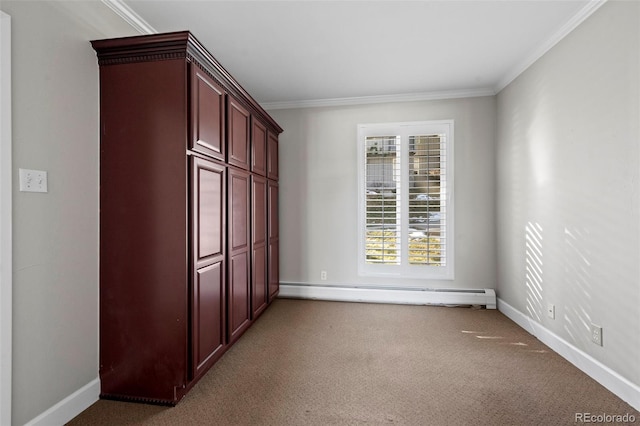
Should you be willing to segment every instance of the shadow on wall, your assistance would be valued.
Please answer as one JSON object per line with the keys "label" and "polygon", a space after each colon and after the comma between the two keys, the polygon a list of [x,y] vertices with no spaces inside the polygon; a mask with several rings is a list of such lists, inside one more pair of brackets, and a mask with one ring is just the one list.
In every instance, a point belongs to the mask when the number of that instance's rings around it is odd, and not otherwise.
{"label": "shadow on wall", "polygon": [[571,304],[566,304],[563,318],[564,328],[570,337],[571,342],[584,344],[590,329],[592,321],[590,312],[593,301],[593,290],[591,274],[590,270],[592,266],[591,258],[592,254],[588,248],[588,242],[591,237],[588,229],[574,227],[570,228],[564,227],[564,284],[569,292]]}
{"label": "shadow on wall", "polygon": [[[594,221],[594,226],[569,225],[565,223],[556,235],[545,232],[541,223],[530,221],[525,226],[525,267],[526,309],[528,316],[538,323],[543,325],[547,320],[547,306],[551,294],[563,302],[556,312],[557,329],[552,327],[553,332],[562,332],[563,337],[570,344],[591,354],[601,361],[609,360],[612,369],[629,377],[640,374],[640,366],[637,361],[638,325],[628,314],[637,312],[638,292],[633,280],[640,275],[640,266],[636,263],[637,243],[635,233],[623,225],[623,220]],[[602,327],[602,348],[591,342],[591,329],[593,324]],[[574,212],[574,222],[579,214]]]}
{"label": "shadow on wall", "polygon": [[591,342],[591,324],[602,327],[602,350],[594,353],[600,360],[608,359],[608,366],[628,377],[640,377],[640,366],[637,356],[640,326],[633,314],[638,312],[639,292],[636,281],[640,273],[640,267],[637,261],[637,229],[630,227],[621,214],[616,221],[611,213],[605,220],[594,221],[594,226],[565,226],[562,259],[562,284],[567,295],[562,321],[562,325],[570,343],[591,353],[596,346]]}
{"label": "shadow on wall", "polygon": [[543,230],[540,224],[536,223],[528,222],[525,228],[525,273],[526,295],[526,308],[529,316],[538,322],[541,322],[544,310],[543,303],[543,254],[542,250]]}

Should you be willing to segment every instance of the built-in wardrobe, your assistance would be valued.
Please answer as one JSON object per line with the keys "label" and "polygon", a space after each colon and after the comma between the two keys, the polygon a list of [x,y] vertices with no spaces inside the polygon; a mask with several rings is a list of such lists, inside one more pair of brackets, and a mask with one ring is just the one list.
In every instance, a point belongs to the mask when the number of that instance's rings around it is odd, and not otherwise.
{"label": "built-in wardrobe", "polygon": [[278,293],[278,136],[283,130],[189,32],[173,33],[91,41],[98,57],[100,77],[100,361],[101,398],[175,405],[272,302]]}

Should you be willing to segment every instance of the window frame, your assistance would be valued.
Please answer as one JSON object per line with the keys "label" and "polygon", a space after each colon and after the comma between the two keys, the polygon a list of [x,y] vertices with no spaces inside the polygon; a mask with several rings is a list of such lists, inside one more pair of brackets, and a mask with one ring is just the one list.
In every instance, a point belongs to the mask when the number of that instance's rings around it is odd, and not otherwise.
{"label": "window frame", "polygon": [[[358,124],[357,130],[358,186],[358,276],[397,278],[454,280],[454,274],[454,120],[445,120]],[[443,174],[445,183],[444,196],[445,211],[444,218],[446,224],[444,232],[445,248],[445,266],[409,264],[408,256],[401,254],[401,263],[396,265],[366,263],[367,202],[366,137],[400,136],[401,179],[400,190],[401,211],[408,210],[409,204],[409,136],[441,134],[446,135],[444,147],[445,151],[445,173]],[[409,232],[408,220],[401,223],[402,254],[407,252]]]}

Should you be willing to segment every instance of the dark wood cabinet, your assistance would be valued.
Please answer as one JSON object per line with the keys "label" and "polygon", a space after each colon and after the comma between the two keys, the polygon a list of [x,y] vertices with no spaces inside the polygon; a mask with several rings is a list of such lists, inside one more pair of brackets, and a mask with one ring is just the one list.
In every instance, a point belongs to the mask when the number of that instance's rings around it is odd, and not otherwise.
{"label": "dark wood cabinet", "polygon": [[269,180],[268,185],[268,254],[269,276],[268,285],[269,299],[272,300],[277,296],[279,289],[279,192],[278,182]]}
{"label": "dark wood cabinet", "polygon": [[177,403],[254,321],[276,294],[272,281],[276,270],[270,233],[278,214],[267,188],[278,183],[273,172],[267,181],[269,159],[268,139],[273,145],[282,129],[189,32],[172,33],[92,41],[100,66],[100,364],[101,398],[172,405]]}
{"label": "dark wood cabinet", "polygon": [[268,300],[268,280],[267,225],[268,214],[267,205],[267,180],[261,176],[254,175],[252,178],[252,204],[251,208],[252,216],[252,238],[251,245],[252,253],[252,313],[255,319],[266,307]]}

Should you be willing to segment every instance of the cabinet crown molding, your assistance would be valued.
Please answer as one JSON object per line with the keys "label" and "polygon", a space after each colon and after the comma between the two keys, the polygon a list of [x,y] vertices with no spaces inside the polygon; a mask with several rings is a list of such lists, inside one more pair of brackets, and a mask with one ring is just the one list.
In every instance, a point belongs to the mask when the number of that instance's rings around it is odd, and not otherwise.
{"label": "cabinet crown molding", "polygon": [[196,38],[190,31],[179,31],[166,33],[125,37],[102,40],[92,40],[91,44],[97,54],[99,66],[105,66],[139,62],[179,59],[186,59],[198,66],[226,89],[228,93],[243,103],[255,114],[261,117],[269,126],[273,132],[280,134],[283,130],[277,123],[260,105],[232,76]]}

